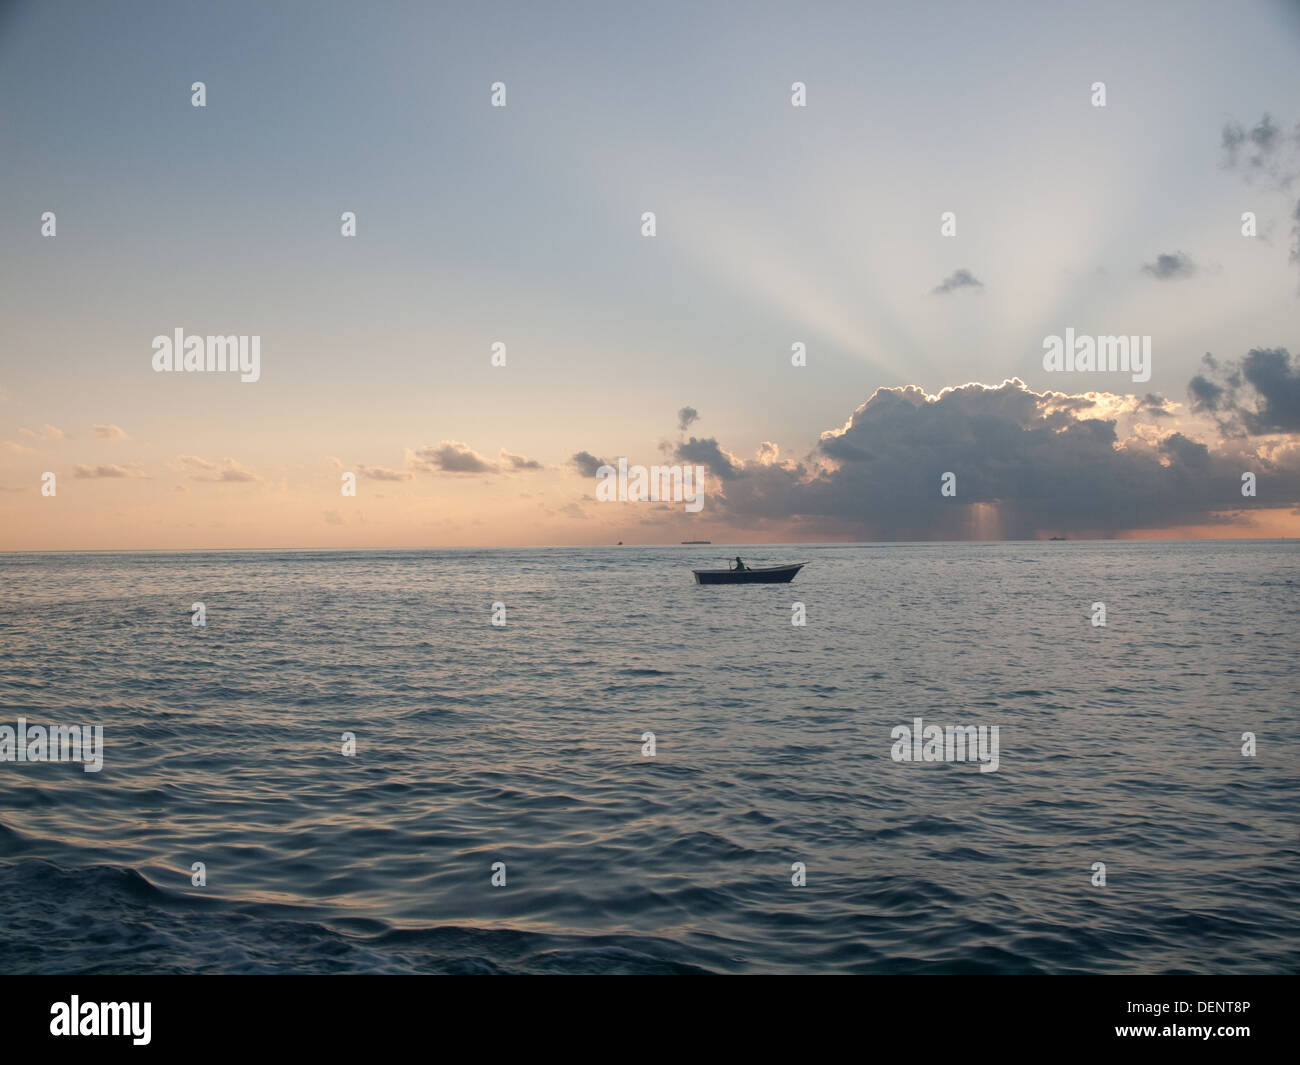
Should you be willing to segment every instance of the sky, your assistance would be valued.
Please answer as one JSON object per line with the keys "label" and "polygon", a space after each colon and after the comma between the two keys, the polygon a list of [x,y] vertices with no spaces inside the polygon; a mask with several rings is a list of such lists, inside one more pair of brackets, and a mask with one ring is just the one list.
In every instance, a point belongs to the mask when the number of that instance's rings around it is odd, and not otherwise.
{"label": "sky", "polygon": [[[0,550],[347,547],[1079,537],[1297,536],[1300,528],[1300,3],[880,4],[61,3],[0,2]],[[154,370],[154,337],[184,334],[260,337],[260,377]],[[598,465],[703,465],[703,506],[598,499]],[[1150,374],[1045,370],[1044,341],[1071,335],[1150,337]]]}

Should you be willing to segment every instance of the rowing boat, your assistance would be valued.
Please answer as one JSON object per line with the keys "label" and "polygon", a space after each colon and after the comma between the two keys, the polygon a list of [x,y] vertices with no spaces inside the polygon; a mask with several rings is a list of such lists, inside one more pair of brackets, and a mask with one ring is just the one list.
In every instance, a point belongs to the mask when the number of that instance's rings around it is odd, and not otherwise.
{"label": "rowing boat", "polygon": [[763,583],[789,583],[806,563],[776,566],[739,569],[693,570],[696,582],[700,584]]}

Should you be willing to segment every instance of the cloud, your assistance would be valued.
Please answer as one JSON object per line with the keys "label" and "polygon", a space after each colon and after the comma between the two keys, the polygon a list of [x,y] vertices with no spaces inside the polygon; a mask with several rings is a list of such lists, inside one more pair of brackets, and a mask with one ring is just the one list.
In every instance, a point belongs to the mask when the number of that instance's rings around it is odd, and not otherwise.
{"label": "cloud", "polygon": [[1278,182],[1283,189],[1287,188],[1297,177],[1296,149],[1300,147],[1300,123],[1288,138],[1274,122],[1267,112],[1254,127],[1247,129],[1233,119],[1223,126],[1221,143],[1225,156],[1224,163],[1225,169],[1236,169],[1240,166],[1249,178],[1259,173]]}
{"label": "cloud", "polygon": [[92,431],[95,437],[100,439],[115,440],[121,440],[128,439],[128,435],[119,426],[111,424],[96,424],[92,426]]}
{"label": "cloud", "polygon": [[192,455],[182,455],[177,457],[175,468],[188,472],[190,480],[211,483],[247,483],[260,481],[259,477],[231,458],[223,458],[219,462]]}
{"label": "cloud", "polygon": [[715,438],[699,439],[692,437],[684,444],[679,444],[673,453],[679,462],[705,465],[718,477],[724,480],[733,479],[744,475],[743,463],[734,456],[724,451]]}
{"label": "cloud", "polygon": [[512,453],[503,448],[500,452],[501,461],[504,465],[513,470],[539,470],[544,468],[542,463],[522,455]]}
{"label": "cloud", "polygon": [[113,464],[106,465],[90,466],[78,464],[74,468],[74,477],[81,479],[128,478],[146,478],[146,474],[135,465],[125,466]]}
{"label": "cloud", "polygon": [[1174,413],[1165,397],[1155,393],[1148,393],[1140,399],[1140,410],[1146,414],[1155,417],[1173,417]]}
{"label": "cloud", "polygon": [[585,477],[595,477],[600,466],[612,465],[586,451],[580,451],[572,456],[569,463],[579,474]]}
{"label": "cloud", "polygon": [[685,432],[693,423],[699,420],[699,414],[697,410],[689,406],[684,406],[678,412],[678,429]]}
{"label": "cloud", "polygon": [[1222,144],[1227,156],[1227,165],[1231,167],[1236,166],[1243,147],[1249,145],[1249,166],[1260,167],[1276,148],[1279,141],[1279,130],[1266,112],[1260,122],[1248,132],[1238,122],[1230,121],[1224,125],[1222,136]]}
{"label": "cloud", "polygon": [[[763,462],[775,453],[765,447],[751,463],[741,463],[711,440],[690,442],[684,449],[700,459],[715,451],[723,460],[706,504],[714,516],[748,532],[766,529],[792,538],[837,536],[867,540],[1031,538],[1052,533],[1107,536],[1123,532],[1228,522],[1244,508],[1259,504],[1240,495],[1240,471],[1257,470],[1274,506],[1300,502],[1300,441],[1291,440],[1256,449],[1243,439],[1195,440],[1179,427],[1170,433],[1156,424],[1169,416],[1163,400],[1106,393],[1034,393],[1017,378],[996,386],[973,383],[929,394],[917,386],[878,389],[839,429],[828,430],[804,461]],[[1250,372],[1271,398],[1259,417],[1270,424],[1284,421],[1281,396],[1289,394],[1293,373],[1276,358],[1248,358]],[[943,473],[956,475],[956,497],[944,497],[940,490]]]}
{"label": "cloud", "polygon": [[931,294],[936,295],[949,294],[963,288],[972,288],[979,290],[984,288],[983,283],[974,277],[969,270],[962,268],[957,270],[932,290]]}
{"label": "cloud", "polygon": [[408,471],[400,471],[382,467],[373,467],[358,463],[357,470],[361,477],[371,480],[397,482],[411,480],[415,474]]}
{"label": "cloud", "polygon": [[1190,258],[1180,251],[1172,254],[1165,253],[1159,254],[1154,262],[1141,265],[1141,271],[1149,274],[1159,280],[1172,280],[1190,277],[1194,275],[1197,268]]}
{"label": "cloud", "polygon": [[20,434],[33,439],[62,440],[71,439],[62,429],[49,424],[45,424],[40,432],[35,431],[25,427],[19,429]]}
{"label": "cloud", "polygon": [[31,453],[36,450],[13,441],[0,441],[0,446],[9,451],[19,453]]}
{"label": "cloud", "polygon": [[415,450],[406,449],[407,466],[411,469],[422,472],[477,473],[498,473],[497,466],[475,452],[465,443],[443,440],[438,446],[428,445]]}
{"label": "cloud", "polygon": [[1252,349],[1242,360],[1221,365],[1209,352],[1202,358],[1203,372],[1192,379],[1188,387],[1193,400],[1193,410],[1207,412],[1214,416],[1222,431],[1230,435],[1257,435],[1300,432],[1300,358],[1294,365],[1288,349]]}
{"label": "cloud", "polygon": [[[1222,144],[1225,154],[1224,168],[1240,171],[1249,184],[1258,175],[1263,175],[1285,193],[1300,177],[1300,122],[1290,136],[1285,136],[1266,112],[1262,119],[1249,131],[1233,120],[1223,127]],[[1289,261],[1300,266],[1300,199],[1291,210],[1292,227]],[[1270,221],[1264,232],[1272,226]]]}

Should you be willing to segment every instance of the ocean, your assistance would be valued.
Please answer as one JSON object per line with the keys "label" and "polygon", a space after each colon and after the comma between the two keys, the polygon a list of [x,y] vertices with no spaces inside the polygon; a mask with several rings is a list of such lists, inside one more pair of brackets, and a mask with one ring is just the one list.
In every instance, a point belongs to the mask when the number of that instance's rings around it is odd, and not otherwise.
{"label": "ocean", "polygon": [[[1300,970],[1299,545],[1294,541],[1056,542],[0,555],[0,726],[103,726],[102,770],[72,762],[0,760],[0,970],[7,973],[352,972],[1282,973]],[[897,761],[897,728],[997,725],[997,770],[975,761]],[[753,565],[807,561],[792,585],[696,586],[690,572],[739,554]]]}

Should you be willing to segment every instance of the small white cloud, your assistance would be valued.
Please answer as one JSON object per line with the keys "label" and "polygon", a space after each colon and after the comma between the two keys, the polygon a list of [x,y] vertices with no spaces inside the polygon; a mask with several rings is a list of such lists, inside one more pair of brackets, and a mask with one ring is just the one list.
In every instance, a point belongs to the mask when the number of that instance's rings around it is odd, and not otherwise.
{"label": "small white cloud", "polygon": [[189,480],[212,483],[222,482],[229,483],[244,483],[261,481],[261,478],[231,458],[223,458],[219,462],[192,455],[179,455],[173,469],[189,472]]}
{"label": "small white cloud", "polygon": [[79,464],[74,467],[74,477],[81,479],[144,478],[148,476],[136,464],[124,465],[111,464],[92,466]]}

